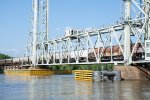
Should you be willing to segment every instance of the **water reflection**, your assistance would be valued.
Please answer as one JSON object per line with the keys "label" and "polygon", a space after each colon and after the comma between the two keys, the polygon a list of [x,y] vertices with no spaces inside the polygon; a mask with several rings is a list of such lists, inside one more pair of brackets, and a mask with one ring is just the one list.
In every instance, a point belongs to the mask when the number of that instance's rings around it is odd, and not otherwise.
{"label": "water reflection", "polygon": [[63,75],[43,76],[8,76],[0,75],[0,100],[149,100],[150,96],[150,81],[127,81],[117,82],[111,83],[113,82],[96,82],[80,81],[76,81],[74,80],[73,75]]}

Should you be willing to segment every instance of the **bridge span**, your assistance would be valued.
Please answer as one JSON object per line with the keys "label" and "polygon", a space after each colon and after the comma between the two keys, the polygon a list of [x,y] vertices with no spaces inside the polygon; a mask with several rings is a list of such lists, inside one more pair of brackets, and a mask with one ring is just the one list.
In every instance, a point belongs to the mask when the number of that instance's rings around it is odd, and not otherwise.
{"label": "bridge span", "polygon": [[5,60],[0,60],[1,63],[5,62],[6,63],[10,61],[14,63],[17,62],[22,63],[22,65],[38,66],[43,65],[52,65],[75,64],[93,64],[112,63],[116,65],[120,63],[126,65],[130,65],[136,63],[149,63],[150,61],[150,13],[150,0],[121,0],[124,4],[124,15],[121,20],[109,26],[105,26],[98,28],[78,29],[70,28],[66,28],[63,36],[59,38],[53,40],[49,40],[48,37],[49,29],[48,31],[49,9],[49,0],[33,0],[33,14],[31,20],[31,24],[28,42],[26,47],[25,56],[21,58],[16,58]]}
{"label": "bridge span", "polygon": [[[48,40],[48,5],[48,0],[34,0],[33,5],[33,15],[31,29],[29,36],[29,40],[26,49],[25,57],[30,57],[31,66],[42,65],[51,65],[74,64],[93,64],[108,63],[112,63],[116,64],[121,63],[127,65],[134,63],[141,63],[150,62],[150,35],[150,26],[149,28],[150,23],[149,19],[150,19],[149,11],[150,7],[150,0],[123,0],[124,6],[124,16],[122,16],[122,20],[120,20],[114,24],[109,26],[105,26],[100,28],[79,29],[70,28],[66,28],[65,33],[63,37],[52,40]],[[47,3],[41,3],[45,1]],[[38,30],[37,27],[41,27]]]}

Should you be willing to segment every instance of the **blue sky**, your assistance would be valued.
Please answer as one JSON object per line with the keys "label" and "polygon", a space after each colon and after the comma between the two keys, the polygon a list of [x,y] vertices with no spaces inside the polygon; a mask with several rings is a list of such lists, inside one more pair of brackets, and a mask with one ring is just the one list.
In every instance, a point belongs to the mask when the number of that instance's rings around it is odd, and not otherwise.
{"label": "blue sky", "polygon": [[[54,38],[64,34],[65,29],[66,27],[70,27],[80,29],[80,28],[84,29],[85,28],[96,27],[100,27],[103,25],[110,25],[117,21],[121,17],[121,13],[122,9],[121,8],[122,3],[121,5],[122,0],[50,0],[49,5],[49,9],[50,13],[49,18],[49,38]],[[29,32],[29,28],[32,5],[32,0],[1,0],[0,3],[0,52],[13,56],[17,57],[19,56],[23,56],[26,43]]]}

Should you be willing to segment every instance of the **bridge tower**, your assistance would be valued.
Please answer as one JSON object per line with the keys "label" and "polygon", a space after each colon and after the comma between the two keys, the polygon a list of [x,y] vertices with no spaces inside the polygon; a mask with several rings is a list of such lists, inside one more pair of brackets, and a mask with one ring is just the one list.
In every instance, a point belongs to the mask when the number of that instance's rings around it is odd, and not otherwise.
{"label": "bridge tower", "polygon": [[30,57],[31,61],[31,66],[35,67],[37,63],[39,60],[40,58],[43,63],[44,59],[44,55],[45,57],[48,51],[48,46],[46,42],[48,41],[48,2],[49,4],[48,0],[33,0],[32,7],[32,15],[30,25],[31,23],[30,28],[30,32],[28,42],[26,47],[26,51],[25,55],[26,57]]}
{"label": "bridge tower", "polygon": [[[132,60],[133,53],[134,53],[138,45],[139,44],[143,46],[145,53],[147,50],[145,49],[148,49],[149,49],[148,52],[150,52],[150,45],[148,48],[146,46],[142,45],[147,42],[150,43],[150,20],[149,22],[150,16],[150,0],[123,0],[124,2],[124,33],[124,64],[127,65],[131,64]],[[130,42],[135,41],[135,40],[131,38],[133,36],[137,38],[134,48],[133,46],[132,48],[132,43]],[[147,58],[146,56],[146,52],[145,54],[145,58]],[[149,61],[150,59],[150,54],[149,56]]]}
{"label": "bridge tower", "polygon": [[[70,33],[62,37],[52,40],[48,40],[48,0],[33,0],[33,9],[32,13],[33,17],[31,19],[30,33],[28,43],[26,47],[26,54],[25,56],[30,58],[31,64],[33,66],[40,65],[73,64],[81,64],[114,63],[114,64],[121,63],[126,65],[130,65],[132,63],[143,63],[143,61],[150,62],[150,13],[150,0],[123,0],[124,4],[124,14],[123,19],[114,24],[110,26],[104,26],[100,28],[92,28],[88,30],[83,30],[71,29],[65,33]],[[149,45],[144,45],[144,43]]]}
{"label": "bridge tower", "polygon": [[146,14],[145,18],[146,16],[146,18],[145,22],[148,23],[144,26],[146,26],[145,31],[146,31],[145,36],[145,59],[150,61],[150,0],[144,0],[144,4],[145,6],[144,10]]}
{"label": "bridge tower", "polygon": [[36,59],[37,45],[37,34],[38,30],[37,32],[38,28],[37,29],[38,25],[38,5],[39,7],[38,3],[39,4],[38,0],[34,0],[33,9],[34,14],[33,21],[33,42],[32,55],[32,65],[35,66],[36,64]]}
{"label": "bridge tower", "polygon": [[146,16],[146,23],[147,21],[146,27],[145,31],[146,30],[145,38],[146,40],[150,40],[150,0],[144,0],[145,9],[144,9],[146,14],[145,18]]}
{"label": "bridge tower", "polygon": [[131,30],[129,25],[130,21],[129,21],[131,18],[131,0],[124,0],[125,5],[124,9],[125,7],[124,16],[124,25],[125,23],[124,28],[124,60],[126,65],[129,65],[130,60],[131,60],[130,56],[131,52],[131,49],[130,46],[131,48],[130,44],[131,46],[130,39],[130,34]]}

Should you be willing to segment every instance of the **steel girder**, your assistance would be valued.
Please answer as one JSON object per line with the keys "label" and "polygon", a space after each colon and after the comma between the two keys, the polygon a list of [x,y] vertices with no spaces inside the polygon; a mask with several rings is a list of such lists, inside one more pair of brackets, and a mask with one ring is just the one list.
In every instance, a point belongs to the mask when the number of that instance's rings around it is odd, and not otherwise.
{"label": "steel girder", "polygon": [[[125,26],[128,25],[130,34],[129,41],[131,42],[131,46],[129,46],[131,51],[129,56],[128,59],[128,64],[135,62],[134,58],[133,58],[135,54],[139,51],[142,53],[140,61],[142,61],[143,63],[144,57],[144,42],[145,40],[150,38],[149,23],[149,18],[150,4],[149,0],[129,0],[127,1],[130,2],[130,12],[128,13],[131,13],[129,17],[125,17],[118,23],[115,24],[107,27],[97,28],[92,28],[89,30],[79,30],[73,29],[69,31],[75,31],[71,33],[73,34],[68,35],[64,35],[64,37],[53,40],[48,41],[48,24],[47,11],[46,7],[48,7],[48,3],[44,3],[40,5],[39,6],[38,27],[36,53],[36,65],[49,65],[70,64],[83,64],[104,63],[126,63],[127,61],[124,59],[125,55],[124,38],[125,40]],[[29,43],[27,46],[26,54],[25,56],[31,57],[32,55],[33,39],[32,32],[31,30],[30,35]],[[115,47],[116,45],[119,52],[115,52]],[[46,2],[48,0],[39,0],[40,2],[44,1]],[[115,54],[119,59],[115,60]],[[126,11],[125,11],[124,15],[125,16],[126,15]],[[34,24],[33,20],[32,22],[32,26]],[[126,6],[125,5],[125,10],[127,10]],[[136,47],[140,46],[140,48]],[[125,2],[128,0],[123,1]]]}

